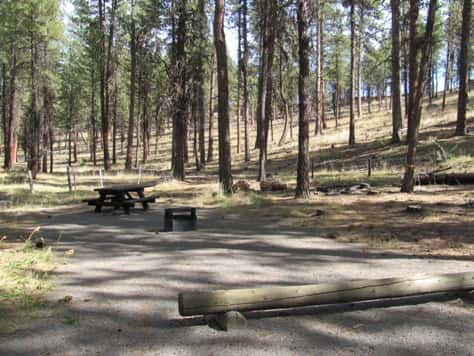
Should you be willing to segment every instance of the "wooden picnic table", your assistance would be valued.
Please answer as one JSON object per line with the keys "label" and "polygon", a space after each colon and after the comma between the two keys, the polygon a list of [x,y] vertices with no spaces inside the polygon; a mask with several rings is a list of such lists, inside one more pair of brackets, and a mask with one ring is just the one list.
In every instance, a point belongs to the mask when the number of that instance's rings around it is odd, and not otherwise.
{"label": "wooden picnic table", "polygon": [[152,187],[156,185],[156,183],[145,183],[143,184],[119,185],[97,188],[93,190],[99,193],[99,198],[87,200],[88,205],[94,205],[96,212],[101,212],[103,206],[111,206],[117,209],[123,208],[126,213],[130,213],[130,208],[134,207],[136,203],[141,203],[145,211],[149,208],[149,203],[153,203],[158,196],[154,195],[146,196],[144,192],[146,188]]}

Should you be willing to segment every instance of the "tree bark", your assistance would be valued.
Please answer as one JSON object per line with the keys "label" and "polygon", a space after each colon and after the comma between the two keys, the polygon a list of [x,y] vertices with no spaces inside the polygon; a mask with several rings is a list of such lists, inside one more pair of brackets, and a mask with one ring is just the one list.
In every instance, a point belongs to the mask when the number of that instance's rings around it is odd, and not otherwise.
{"label": "tree bark", "polygon": [[350,108],[349,131],[349,142],[348,142],[350,146],[355,144],[355,114],[354,110],[355,90],[355,73],[356,69],[355,48],[355,0],[351,0],[350,9],[350,21],[351,43],[351,47],[350,70]]}
{"label": "tree bark", "polygon": [[9,137],[8,132],[9,128],[8,125],[7,102],[8,102],[7,97],[7,68],[6,63],[3,63],[1,67],[2,72],[1,73],[1,99],[2,121],[2,137],[3,145],[4,153],[3,151],[4,159],[4,163],[3,168],[7,168],[8,146],[9,145],[8,141]]}
{"label": "tree bark", "polygon": [[137,60],[137,47],[135,15],[135,0],[131,0],[131,13],[130,36],[130,56],[131,60],[130,79],[130,88],[129,113],[127,143],[126,157],[125,168],[129,170],[132,168],[133,160],[133,144],[135,121],[135,111],[136,89],[136,82]]}
{"label": "tree bark", "polygon": [[204,0],[199,0],[199,14],[200,18],[199,25],[199,51],[201,55],[198,58],[197,68],[198,68],[197,78],[198,86],[196,95],[197,95],[198,132],[199,138],[199,161],[200,168],[204,168],[206,159],[205,144],[205,109],[204,105],[205,95],[205,79],[204,81],[205,65],[204,58],[206,58],[206,54],[207,48],[206,49],[208,31],[207,30],[206,1]]}
{"label": "tree bark", "polygon": [[308,91],[309,85],[309,50],[310,52],[308,29],[308,5],[307,0],[298,0],[298,32],[299,54],[299,79],[298,83],[299,105],[299,136],[298,153],[297,176],[297,182],[295,198],[309,198],[310,194],[309,185],[309,119],[308,115],[309,99]]}
{"label": "tree bark", "polygon": [[217,64],[218,92],[218,109],[219,115],[218,119],[219,145],[219,180],[224,194],[228,195],[232,194],[231,152],[229,121],[229,89],[226,44],[224,30],[224,22],[225,0],[216,0],[214,24],[214,40],[216,52]]}
{"label": "tree bark", "polygon": [[241,26],[242,32],[243,56],[241,70],[242,70],[243,90],[243,104],[242,108],[244,123],[244,161],[249,163],[250,159],[249,140],[248,128],[249,100],[248,75],[248,62],[249,58],[248,37],[247,19],[248,9],[247,0],[241,0],[242,22]]}
{"label": "tree bark", "polygon": [[263,32],[263,41],[261,67],[259,81],[259,102],[257,105],[257,119],[260,123],[259,154],[259,168],[258,181],[265,181],[266,177],[266,166],[268,142],[268,137],[270,120],[272,113],[272,107],[273,87],[272,72],[274,53],[274,48],[276,24],[277,16],[276,17],[277,6],[277,2],[273,0],[266,0],[263,12],[265,18]]}
{"label": "tree bark", "polygon": [[18,119],[17,86],[17,75],[18,71],[17,64],[17,49],[16,44],[12,44],[11,48],[10,59],[11,67],[10,71],[9,92],[9,104],[8,123],[7,128],[8,146],[5,152],[5,167],[9,170],[13,169],[17,161]]}
{"label": "tree bark", "polygon": [[214,73],[215,67],[215,52],[213,51],[212,55],[210,71],[209,96],[209,120],[208,143],[208,151],[207,162],[212,162],[214,159],[214,144],[213,146],[214,141],[213,137],[214,115],[214,91],[215,71]]}
{"label": "tree bark", "polygon": [[401,128],[402,117],[401,104],[401,92],[400,85],[401,81],[400,74],[400,0],[391,0],[392,20],[392,93],[392,143],[397,144],[401,142],[399,132]]}
{"label": "tree bark", "polygon": [[93,165],[96,166],[97,164],[97,139],[96,116],[96,82],[95,71],[92,67],[91,74],[91,99],[90,118],[92,131],[91,134],[91,153]]}
{"label": "tree bark", "polygon": [[316,43],[316,72],[315,79],[316,83],[315,94],[315,129],[314,134],[315,136],[322,132],[321,121],[321,107],[320,103],[321,99],[321,84],[322,84],[320,79],[322,74],[322,60],[321,35],[321,29],[320,25],[321,17],[321,1],[318,0],[316,4],[316,18],[315,20],[317,28]]}
{"label": "tree bark", "polygon": [[468,100],[469,82],[469,69],[470,59],[469,59],[471,23],[472,11],[472,0],[464,0],[462,15],[463,19],[462,23],[461,40],[461,46],[459,58],[459,82],[458,105],[457,119],[455,135],[457,136],[462,136],[466,134],[466,109]]}
{"label": "tree bark", "polygon": [[39,95],[37,85],[38,50],[36,40],[33,33],[31,33],[30,44],[30,49],[31,57],[30,62],[31,68],[31,96],[30,119],[30,124],[29,128],[30,136],[27,144],[29,153],[28,162],[28,169],[31,170],[33,179],[35,180],[40,169],[40,157],[41,125],[41,120],[39,100]]}
{"label": "tree bark", "polygon": [[101,119],[102,144],[103,150],[103,159],[104,169],[107,170],[110,168],[109,145],[108,146],[109,130],[108,112],[106,98],[106,90],[108,89],[107,80],[107,75],[104,61],[106,54],[104,36],[105,38],[104,29],[105,12],[104,3],[105,0],[98,0],[99,14],[99,65],[100,87],[100,97]]}
{"label": "tree bark", "polygon": [[424,38],[421,50],[421,57],[419,65],[417,61],[419,48],[419,42],[417,38],[419,7],[419,2],[416,0],[410,0],[410,89],[409,106],[408,125],[407,140],[408,144],[407,161],[406,167],[401,189],[402,192],[411,193],[414,188],[414,177],[416,154],[416,149],[418,138],[418,133],[421,116],[421,102],[424,90],[424,84],[426,81],[429,59],[429,55],[431,51],[432,43],[433,31],[437,6],[437,0],[430,0]]}
{"label": "tree bark", "polygon": [[185,44],[187,27],[186,24],[186,0],[180,0],[177,5],[178,7],[176,35],[176,40],[173,47],[173,69],[175,78],[174,82],[175,90],[173,108],[174,106],[173,121],[173,139],[175,151],[173,157],[173,177],[180,180],[185,180],[185,164],[187,148],[187,101],[186,88],[187,84],[186,75],[186,57]]}

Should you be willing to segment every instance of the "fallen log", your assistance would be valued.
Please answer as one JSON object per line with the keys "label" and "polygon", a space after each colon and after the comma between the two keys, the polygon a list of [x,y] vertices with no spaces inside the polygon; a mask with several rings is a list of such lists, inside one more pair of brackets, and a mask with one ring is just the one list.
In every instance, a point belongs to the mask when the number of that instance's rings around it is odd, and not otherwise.
{"label": "fallen log", "polygon": [[368,280],[344,281],[334,283],[281,287],[271,287],[251,289],[219,290],[204,292],[190,292],[180,293],[178,297],[179,311],[180,315],[185,316],[224,313],[230,311],[245,311],[267,309],[274,309],[298,307],[322,304],[333,304],[375,299],[392,298],[446,292],[458,292],[474,290],[474,271],[465,273],[447,274],[421,277]]}
{"label": "fallen log", "polygon": [[287,189],[287,185],[288,184],[277,181],[263,181],[260,183],[260,187],[262,192],[269,191],[286,191]]}
{"label": "fallen log", "polygon": [[440,173],[436,174],[419,174],[415,176],[415,183],[418,185],[425,185],[438,184],[453,185],[474,184],[474,173]]}

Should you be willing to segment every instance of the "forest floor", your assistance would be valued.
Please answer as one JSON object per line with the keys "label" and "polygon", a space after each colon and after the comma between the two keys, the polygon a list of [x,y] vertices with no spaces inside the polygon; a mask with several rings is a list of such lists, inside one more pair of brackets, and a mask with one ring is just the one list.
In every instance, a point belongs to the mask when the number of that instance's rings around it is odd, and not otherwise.
{"label": "forest floor", "polygon": [[401,253],[396,251],[373,249],[361,243],[346,243],[327,238],[324,230],[285,224],[278,216],[258,217],[210,209],[199,209],[198,230],[184,233],[162,233],[163,208],[159,205],[146,212],[134,211],[129,216],[109,210],[99,215],[91,211],[52,214],[39,221],[48,240],[55,241],[61,236],[56,252],[60,255],[74,248],[74,256],[57,268],[57,286],[48,296],[49,308],[44,309],[41,316],[0,336],[0,354],[11,355],[171,355],[279,355],[325,353],[345,355],[382,355],[418,354],[423,355],[470,354],[474,348],[473,301],[450,296],[357,303],[286,310],[248,313],[247,328],[223,332],[209,326],[207,320],[201,317],[181,318],[178,313],[177,294],[183,291],[318,283],[348,279],[398,277],[428,274],[471,271],[474,267],[471,257],[447,254],[430,256],[414,251]]}
{"label": "forest floor", "polygon": [[[302,284],[344,279],[393,277],[424,273],[460,272],[474,269],[474,208],[470,202],[474,197],[472,186],[417,186],[414,194],[400,194],[399,189],[406,146],[389,144],[391,114],[383,110],[367,116],[357,124],[357,146],[346,146],[347,129],[333,127],[333,121],[323,135],[311,139],[311,154],[315,169],[311,187],[368,182],[377,194],[314,195],[307,201],[294,200],[293,191],[296,166],[296,142],[289,140],[280,148],[277,143],[282,124],[275,123],[275,139],[270,142],[268,169],[274,179],[288,183],[290,190],[280,193],[262,193],[256,180],[257,164],[243,162],[242,153],[234,152],[234,181],[246,180],[252,189],[229,198],[221,197],[216,179],[216,163],[210,164],[203,173],[195,171],[190,162],[186,182],[172,181],[167,173],[169,141],[160,141],[159,154],[143,167],[143,176],[117,169],[106,174],[105,184],[156,181],[160,198],[149,212],[135,211],[129,216],[110,211],[97,215],[79,201],[94,196],[92,190],[98,186],[97,169],[84,162],[88,152],[82,152],[76,168],[76,191],[68,193],[64,150],[53,175],[39,175],[33,195],[29,192],[24,170],[0,174],[0,237],[6,237],[0,244],[0,263],[5,244],[16,245],[19,237],[25,238],[37,225],[57,256],[70,255],[56,263],[48,275],[57,286],[44,299],[47,303],[38,307],[34,318],[17,317],[11,313],[22,309],[16,304],[11,305],[7,320],[0,321],[0,354],[208,354],[277,354],[314,353],[314,349],[342,354],[470,354],[474,348],[470,335],[474,332],[472,304],[466,300],[435,301],[413,306],[424,299],[312,308],[282,312],[251,313],[248,330],[225,334],[205,326],[206,320],[199,318],[181,319],[177,311],[177,293],[185,290]],[[455,98],[451,96],[446,113],[441,113],[438,101],[426,107],[419,146],[417,172],[425,172],[451,167],[447,172],[474,172],[473,136],[453,137]],[[185,233],[161,233],[164,206],[191,205],[198,207],[199,231]],[[474,132],[473,103],[468,114],[468,133]],[[407,214],[407,205],[423,205],[421,214]],[[374,167],[371,178],[367,176],[367,160],[373,157]],[[341,127],[347,127],[346,119],[340,122]]]}

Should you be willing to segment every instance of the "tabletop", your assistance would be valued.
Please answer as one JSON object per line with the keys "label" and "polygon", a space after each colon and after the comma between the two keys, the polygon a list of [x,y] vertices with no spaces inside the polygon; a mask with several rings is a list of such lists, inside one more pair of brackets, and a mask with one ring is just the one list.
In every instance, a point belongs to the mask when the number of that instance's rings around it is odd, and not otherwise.
{"label": "tabletop", "polygon": [[153,182],[149,183],[138,184],[120,185],[116,185],[94,189],[94,191],[96,191],[100,193],[113,193],[134,192],[143,190],[150,187],[156,186],[157,183]]}

